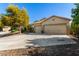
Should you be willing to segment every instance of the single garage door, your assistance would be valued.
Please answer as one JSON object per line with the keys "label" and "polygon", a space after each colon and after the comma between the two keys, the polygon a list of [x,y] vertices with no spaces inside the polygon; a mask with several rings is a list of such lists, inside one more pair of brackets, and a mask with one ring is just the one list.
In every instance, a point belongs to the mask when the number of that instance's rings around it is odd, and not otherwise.
{"label": "single garage door", "polygon": [[41,33],[41,26],[37,26],[39,27],[35,27],[35,32],[37,33]]}
{"label": "single garage door", "polygon": [[50,34],[57,35],[67,34],[67,30],[66,25],[49,25],[44,27],[44,31],[46,34]]}

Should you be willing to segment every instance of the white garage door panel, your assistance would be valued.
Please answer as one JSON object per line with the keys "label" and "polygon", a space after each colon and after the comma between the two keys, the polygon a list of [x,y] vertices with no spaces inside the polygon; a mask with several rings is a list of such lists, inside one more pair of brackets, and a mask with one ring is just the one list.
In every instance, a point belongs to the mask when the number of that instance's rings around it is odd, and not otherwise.
{"label": "white garage door panel", "polygon": [[35,32],[37,33],[41,33],[41,27],[39,26],[37,27],[35,27]]}
{"label": "white garage door panel", "polygon": [[45,30],[44,28],[45,32],[45,33],[50,34],[66,34],[66,26],[64,25],[51,25],[53,26],[48,25],[50,26],[45,26]]}

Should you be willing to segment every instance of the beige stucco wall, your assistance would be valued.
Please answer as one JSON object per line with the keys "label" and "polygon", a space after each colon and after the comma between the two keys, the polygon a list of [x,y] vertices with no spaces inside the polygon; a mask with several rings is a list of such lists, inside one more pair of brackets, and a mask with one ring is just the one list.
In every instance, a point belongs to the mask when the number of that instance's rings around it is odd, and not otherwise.
{"label": "beige stucco wall", "polygon": [[55,17],[51,17],[53,18],[50,18],[46,21],[40,24],[35,25],[35,32],[37,33],[41,33],[41,32],[43,29],[45,33],[48,34],[67,34],[67,25],[69,22],[69,20],[66,20],[61,18]]}
{"label": "beige stucco wall", "polygon": [[42,25],[49,24],[57,24],[64,23],[68,23],[70,21],[62,19],[55,17],[51,17],[53,18],[46,20],[48,21],[43,22]]}
{"label": "beige stucco wall", "polygon": [[67,20],[55,17],[53,17],[51,18],[41,24],[44,25],[44,32],[47,34],[67,34],[67,24],[70,22]]}

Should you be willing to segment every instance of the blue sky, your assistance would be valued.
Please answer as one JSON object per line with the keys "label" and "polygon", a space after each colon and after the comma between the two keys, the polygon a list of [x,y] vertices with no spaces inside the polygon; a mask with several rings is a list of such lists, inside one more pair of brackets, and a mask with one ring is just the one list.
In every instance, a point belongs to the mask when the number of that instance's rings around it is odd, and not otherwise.
{"label": "blue sky", "polygon": [[[30,23],[35,22],[33,21],[39,20],[46,17],[46,18],[52,16],[52,15],[61,16],[69,18],[71,18],[71,9],[74,8],[74,4],[70,3],[16,3],[16,4],[21,10],[24,6],[27,10],[28,11],[28,15],[30,16]],[[5,3],[0,3],[0,14],[6,13],[5,12],[5,11],[7,7],[9,4]]]}

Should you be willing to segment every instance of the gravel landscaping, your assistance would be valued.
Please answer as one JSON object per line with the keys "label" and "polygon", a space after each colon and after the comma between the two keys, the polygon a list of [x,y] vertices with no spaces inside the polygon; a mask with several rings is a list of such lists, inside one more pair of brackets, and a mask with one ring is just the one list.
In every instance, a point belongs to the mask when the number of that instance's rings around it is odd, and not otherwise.
{"label": "gravel landscaping", "polygon": [[79,44],[75,44],[77,45],[64,45],[52,46],[42,47],[38,47],[24,48],[16,49],[8,50],[0,51],[0,55],[3,56],[79,56]]}

